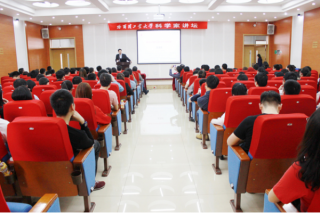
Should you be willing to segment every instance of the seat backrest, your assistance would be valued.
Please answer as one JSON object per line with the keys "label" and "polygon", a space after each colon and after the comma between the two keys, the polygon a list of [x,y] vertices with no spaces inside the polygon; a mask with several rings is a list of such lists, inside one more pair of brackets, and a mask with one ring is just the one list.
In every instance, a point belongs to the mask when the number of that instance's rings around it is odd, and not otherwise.
{"label": "seat backrest", "polygon": [[12,86],[8,86],[2,89],[3,94],[10,92],[13,92],[15,88]]}
{"label": "seat backrest", "polygon": [[317,81],[317,78],[310,76],[312,77],[302,77],[299,79],[304,80],[310,80]]}
{"label": "seat backrest", "polygon": [[268,80],[270,80],[274,77],[276,76],[273,74],[267,74],[268,78]]}
{"label": "seat backrest", "polygon": [[50,82],[49,85],[55,85],[57,89],[61,89],[61,83],[62,85],[63,81],[53,81],[55,82]]}
{"label": "seat backrest", "polygon": [[232,96],[232,88],[218,88],[211,90],[210,95],[208,107],[208,111],[211,112],[225,112],[226,108],[226,103],[228,98]]}
{"label": "seat backrest", "polygon": [[126,97],[127,96],[127,92],[126,88],[125,81],[121,80],[117,80],[118,84],[119,82],[120,84],[124,89],[123,91],[119,93],[120,95],[120,97]]}
{"label": "seat backrest", "polygon": [[15,161],[29,161],[40,162],[63,161],[70,161],[74,156],[69,137],[67,126],[64,120],[60,118],[46,117],[18,117],[8,125],[8,133],[7,138],[9,147],[12,157]]}
{"label": "seat backrest", "polygon": [[9,120],[7,121],[11,122],[16,118],[22,116],[33,116],[31,117],[38,116],[47,116],[46,109],[44,103],[40,100],[28,100],[24,101],[12,101],[4,105],[4,119]]}
{"label": "seat backrest", "polygon": [[185,72],[183,75],[183,83],[186,83],[189,78],[193,75],[193,73],[189,71],[190,72]]}
{"label": "seat backrest", "polygon": [[279,88],[283,83],[283,80],[268,80],[267,85],[267,86]]}
{"label": "seat backrest", "polygon": [[225,74],[215,74],[215,75],[219,80],[219,81],[223,78],[229,77],[229,75]]}
{"label": "seat backrest", "polygon": [[12,86],[13,88],[13,82],[7,82],[2,84],[2,88],[9,87],[7,86]]}
{"label": "seat backrest", "polygon": [[215,73],[213,72],[208,72],[206,75],[206,77],[213,75],[215,75]]}
{"label": "seat backrest", "polygon": [[111,75],[115,78],[116,78],[118,73],[111,73]]}
{"label": "seat backrest", "polygon": [[250,147],[249,152],[253,158],[262,159],[276,159],[295,158],[297,155],[297,148],[302,140],[307,122],[307,116],[298,112],[297,114],[270,115],[262,115],[258,116],[254,123],[253,132],[251,143]]}
{"label": "seat backrest", "polygon": [[76,91],[78,84],[73,84],[72,96],[75,97]]}
{"label": "seat backrest", "polygon": [[48,84],[50,84],[56,81],[57,79],[55,77],[51,76],[46,76],[47,80],[48,79],[50,83]]}
{"label": "seat backrest", "polygon": [[196,76],[191,76],[189,80],[189,86],[190,86],[194,83],[195,79],[199,78]]}
{"label": "seat backrest", "polygon": [[297,81],[301,84],[299,85],[308,85],[313,86],[316,90],[317,88],[317,82],[313,80],[299,80]]}
{"label": "seat backrest", "polygon": [[226,74],[230,77],[234,77],[238,75],[240,73],[236,72],[229,72]]}
{"label": "seat backrest", "polygon": [[139,77],[139,73],[137,72],[132,72],[134,76],[138,83],[140,83]]}
{"label": "seat backrest", "polygon": [[199,82],[201,79],[202,78],[198,78],[194,80],[194,85],[193,94],[197,94],[200,86]]}
{"label": "seat backrest", "polygon": [[259,107],[260,100],[260,96],[251,95],[247,95],[245,96],[232,96],[227,99],[224,124],[226,128],[236,128],[243,120],[249,116],[261,114]]}
{"label": "seat backrest", "polygon": [[[225,77],[221,78],[221,81],[225,82],[227,87],[231,87],[231,84],[236,81],[237,81],[237,77]],[[233,72],[228,72],[231,73]]]}
{"label": "seat backrest", "polygon": [[95,80],[84,80],[86,81],[82,81],[89,84],[91,88],[95,88],[94,87],[97,83],[99,81]]}
{"label": "seat backrest", "polygon": [[316,100],[317,90],[313,87],[309,85],[301,85],[301,89],[300,94],[309,95],[315,99],[313,100]]}
{"label": "seat backrest", "polygon": [[35,95],[40,98],[42,92],[49,90],[55,90],[58,88],[54,85],[37,85],[33,88],[32,93],[34,95]]}
{"label": "seat backrest", "polygon": [[252,72],[250,72],[249,69],[247,73],[246,71],[246,75],[250,77],[254,77],[258,74],[257,73],[256,71]]}
{"label": "seat backrest", "polygon": [[129,83],[128,84],[130,87],[131,89],[131,83],[129,78],[125,78],[125,83]]}
{"label": "seat backrest", "polygon": [[239,83],[240,83],[244,84],[247,88],[248,89],[252,87],[256,87],[254,81],[248,81],[250,80],[246,81],[235,81],[231,83],[231,88],[232,88],[234,84]]}
{"label": "seat backrest", "polygon": [[100,89],[93,89],[92,92],[92,100],[95,106],[99,107],[105,114],[110,114],[111,112],[111,107],[109,95],[108,91]]}
{"label": "seat backrest", "polygon": [[117,84],[113,83],[112,82],[108,90],[112,90],[113,91],[117,94],[118,101],[120,104],[120,97],[119,86]]}
{"label": "seat backrest", "polygon": [[309,118],[316,109],[316,104],[314,99],[309,95],[306,95],[301,94],[297,95],[282,95],[281,98],[282,108],[280,114],[302,113],[306,114]]}
{"label": "seat backrest", "polygon": [[12,97],[12,93],[14,92],[9,92],[4,94],[3,93],[3,98],[8,100],[9,101],[13,101]]}
{"label": "seat backrest", "polygon": [[283,76],[279,76],[281,77],[272,77],[271,80],[281,80],[282,81],[283,80]]}
{"label": "seat backrest", "polygon": [[50,100],[51,95],[56,91],[54,90],[49,90],[42,92],[39,98],[40,98],[40,100],[44,103],[46,110],[47,115],[52,115],[53,113],[53,109],[51,105]]}
{"label": "seat backrest", "polygon": [[279,93],[279,92],[278,88],[274,87],[271,87],[268,86],[264,87],[253,87],[249,88],[248,93],[248,95],[258,95],[260,96],[263,92],[270,91],[274,91],[278,93]]}

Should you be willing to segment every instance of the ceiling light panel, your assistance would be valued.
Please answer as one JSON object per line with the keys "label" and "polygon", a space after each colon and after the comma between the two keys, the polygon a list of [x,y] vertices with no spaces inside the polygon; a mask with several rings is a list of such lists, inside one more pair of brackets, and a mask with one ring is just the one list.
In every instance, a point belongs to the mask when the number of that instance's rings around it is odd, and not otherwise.
{"label": "ceiling light panel", "polygon": [[114,0],[113,3],[123,5],[129,5],[138,3],[138,1],[136,0]]}
{"label": "ceiling light panel", "polygon": [[65,2],[66,5],[73,6],[87,6],[91,4],[90,2],[83,0],[69,0]]}
{"label": "ceiling light panel", "polygon": [[48,8],[58,7],[60,5],[56,3],[44,2],[34,2],[33,5],[37,7],[41,7]]}
{"label": "ceiling light panel", "polygon": [[147,3],[156,4],[164,4],[169,3],[172,1],[170,0],[146,0]]}
{"label": "ceiling light panel", "polygon": [[227,3],[235,4],[239,4],[251,2],[251,0],[226,0]]}
{"label": "ceiling light panel", "polygon": [[180,3],[184,3],[191,4],[203,2],[205,0],[179,0]]}
{"label": "ceiling light panel", "polygon": [[265,4],[273,4],[282,2],[285,0],[259,0],[258,3]]}

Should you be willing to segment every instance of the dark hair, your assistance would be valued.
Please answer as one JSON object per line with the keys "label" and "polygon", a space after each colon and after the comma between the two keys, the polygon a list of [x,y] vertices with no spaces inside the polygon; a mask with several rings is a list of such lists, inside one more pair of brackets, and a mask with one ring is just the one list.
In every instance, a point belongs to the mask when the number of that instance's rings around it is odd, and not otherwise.
{"label": "dark hair", "polygon": [[223,65],[222,63],[222,68],[226,70],[228,67],[226,63],[224,63]]}
{"label": "dark hair", "polygon": [[266,62],[263,62],[263,66],[265,69],[269,68],[269,66],[268,62],[264,61]]}
{"label": "dark hair", "polygon": [[111,68],[111,73],[116,73],[117,71],[118,70],[114,67]]}
{"label": "dark hair", "polygon": [[290,71],[286,69],[282,69],[281,72],[284,73],[284,74],[289,72]]}
{"label": "dark hair", "polygon": [[78,84],[82,82],[82,81],[81,77],[77,76],[75,76],[72,80],[73,85],[74,84]]}
{"label": "dark hair", "polygon": [[243,74],[240,74],[237,78],[238,81],[247,81],[248,79],[247,75]]}
{"label": "dark hair", "polygon": [[68,114],[70,106],[74,103],[73,97],[71,93],[68,91],[64,89],[61,89],[56,91],[51,95],[50,100],[51,105],[57,116],[64,116]]}
{"label": "dark hair", "polygon": [[198,78],[206,78],[206,72],[201,70],[198,72]]}
{"label": "dark hair", "polygon": [[75,68],[71,68],[70,71],[71,74],[75,74],[76,70]]}
{"label": "dark hair", "polygon": [[280,70],[280,65],[279,64],[275,64],[274,67],[276,70]]}
{"label": "dark hair", "polygon": [[200,73],[199,72],[199,70],[195,70],[194,72],[193,70],[193,75]]}
{"label": "dark hair", "polygon": [[65,75],[64,71],[62,70],[60,70],[56,72],[56,77],[58,80],[62,80]]}
{"label": "dark hair", "polygon": [[242,71],[243,70],[248,70],[248,67],[243,67]]}
{"label": "dark hair", "polygon": [[38,74],[39,73],[35,70],[32,70],[29,74],[30,77],[32,78],[36,78]]}
{"label": "dark hair", "polygon": [[[135,71],[133,72],[137,71],[137,67],[135,66],[133,66],[132,69],[132,71]],[[182,68],[181,65],[180,67]]]}
{"label": "dark hair", "polygon": [[207,81],[207,79],[200,79],[199,84],[201,89],[201,85]]}
{"label": "dark hair", "polygon": [[189,72],[190,70],[191,69],[187,66],[185,66],[184,69],[185,72]]}
{"label": "dark hair", "polygon": [[123,73],[125,78],[129,78],[130,74],[128,71],[124,71]]}
{"label": "dark hair", "polygon": [[123,50],[122,49],[118,49],[118,51],[119,53],[119,50]]}
{"label": "dark hair", "polygon": [[24,72],[24,68],[19,68],[18,72],[20,73],[18,74],[22,74]]}
{"label": "dark hair", "polygon": [[210,69],[209,72],[214,73],[215,73],[215,69]]}
{"label": "dark hair", "polygon": [[282,64],[279,64],[281,70],[283,68]]}
{"label": "dark hair", "polygon": [[[106,70],[110,75],[112,73],[112,69],[109,67],[107,67]],[[115,68],[115,70],[116,70],[116,69]]]}
{"label": "dark hair", "polygon": [[111,75],[107,74],[106,75],[105,73],[101,75],[100,78],[100,82],[101,86],[106,87],[108,87],[111,83],[112,80]]}
{"label": "dark hair", "polygon": [[48,85],[46,84],[50,81],[45,77],[43,77],[39,79],[39,85]]}
{"label": "dark hair", "polygon": [[304,182],[306,187],[314,191],[318,190],[320,186],[320,172],[319,174],[320,164],[319,158],[320,154],[319,152],[320,150],[319,144],[320,132],[319,130],[320,126],[320,110],[316,110],[310,117],[307,123],[305,132],[302,141],[299,146],[299,151],[296,164],[297,162],[301,168],[298,176],[300,180]]}
{"label": "dark hair", "polygon": [[210,67],[207,65],[203,65],[203,69],[206,71],[209,71]]}
{"label": "dark hair", "polygon": [[81,83],[77,86],[75,97],[78,98],[87,98],[92,99],[92,89],[88,83],[83,82]]}
{"label": "dark hair", "polygon": [[40,75],[37,75],[36,79],[38,82],[40,78],[45,77],[43,74],[39,74]]}
{"label": "dark hair", "polygon": [[89,67],[89,73],[93,73],[94,71],[95,70],[91,67],[90,69]]}
{"label": "dark hair", "polygon": [[268,80],[268,76],[264,73],[259,73],[255,76],[255,80],[259,86],[260,87],[265,87],[267,84]]}
{"label": "dark hair", "polygon": [[15,72],[9,73],[9,77],[15,77],[20,76],[20,73],[17,71],[13,71]]}
{"label": "dark hair", "polygon": [[88,67],[83,67],[83,68],[86,72],[86,74],[89,74],[90,70]]}
{"label": "dark hair", "polygon": [[279,94],[276,92],[271,90],[269,91],[263,92],[261,95],[260,99],[260,103],[264,105],[266,101],[269,104],[276,105],[280,105],[281,103],[281,98]]}
{"label": "dark hair", "polygon": [[21,100],[32,100],[32,95],[29,89],[25,86],[20,86],[16,88],[15,89],[12,94],[12,99],[16,101]]}
{"label": "dark hair", "polygon": [[102,68],[100,65],[96,67],[97,71],[99,72]]}
{"label": "dark hair", "polygon": [[36,87],[36,83],[35,82],[31,80],[27,80],[27,87],[30,89],[31,93],[34,87],[35,85]]}
{"label": "dark hair", "polygon": [[100,79],[101,74],[105,73],[109,73],[105,70],[101,70],[98,72],[98,76]]}
{"label": "dark hair", "polygon": [[217,69],[215,69],[215,74],[223,74],[223,71],[219,68]]}
{"label": "dark hair", "polygon": [[207,87],[211,88],[209,89],[214,89],[218,86],[219,82],[219,78],[217,76],[211,75],[209,76],[208,76],[207,80],[206,84],[207,82]]}
{"label": "dark hair", "polygon": [[215,65],[214,69],[220,69],[220,65]]}
{"label": "dark hair", "polygon": [[180,73],[182,71],[182,67],[180,66],[179,66],[175,69]]}
{"label": "dark hair", "polygon": [[311,72],[307,67],[303,67],[305,68],[302,68],[300,72],[302,73],[303,77],[306,77],[311,76]]}
{"label": "dark hair", "polygon": [[289,71],[293,72],[294,70],[295,72],[295,66],[293,65],[288,65],[287,67]]}
{"label": "dark hair", "polygon": [[117,71],[121,71],[122,69],[121,65],[118,65],[117,67]]}
{"label": "dark hair", "polygon": [[50,71],[52,68],[53,67],[49,66],[47,67],[47,71]]}
{"label": "dark hair", "polygon": [[310,66],[306,66],[303,68],[307,68],[311,73],[312,70]]}
{"label": "dark hair", "polygon": [[244,84],[240,83],[235,83],[232,88],[232,95],[236,96],[239,95],[246,95],[247,93],[247,88]]}
{"label": "dark hair", "polygon": [[79,72],[79,77],[85,77],[83,78],[87,77],[87,73],[85,69],[83,68],[81,68]]}
{"label": "dark hair", "polygon": [[284,73],[280,71],[281,72],[276,72],[274,73],[276,77],[279,77],[284,76]]}
{"label": "dark hair", "polygon": [[96,74],[92,73],[89,73],[87,77],[87,80],[96,80]]}
{"label": "dark hair", "polygon": [[130,75],[132,75],[132,71],[131,68],[126,68],[125,71],[128,71]]}
{"label": "dark hair", "polygon": [[259,65],[258,64],[254,64],[253,66],[254,70],[258,70],[259,69]]}
{"label": "dark hair", "polygon": [[43,74],[44,76],[45,72],[45,68],[41,68],[40,70],[40,74]]}
{"label": "dark hair", "polygon": [[290,79],[286,81],[284,85],[284,94],[287,95],[296,95],[300,94],[301,87],[300,83],[294,80]]}
{"label": "dark hair", "polygon": [[258,70],[259,73],[266,73],[266,71],[264,67],[259,67]]}
{"label": "dark hair", "polygon": [[24,70],[23,75],[28,75],[30,73],[26,71],[25,72]]}
{"label": "dark hair", "polygon": [[125,77],[123,73],[118,73],[116,77],[117,77],[117,79],[125,81]]}
{"label": "dark hair", "polygon": [[67,68],[63,68],[65,69],[63,70],[65,74],[66,75],[67,75],[71,72],[69,68],[65,67]]}
{"label": "dark hair", "polygon": [[13,83],[14,88],[18,88],[20,86],[27,86],[27,84],[26,80],[22,79],[16,79]]}
{"label": "dark hair", "polygon": [[289,79],[297,80],[297,75],[295,73],[291,72],[287,72],[286,74],[285,72],[284,79],[286,81]]}
{"label": "dark hair", "polygon": [[257,55],[259,59],[262,59],[260,54]]}
{"label": "dark hair", "polygon": [[66,80],[64,81],[63,81],[61,85],[61,89],[64,89],[70,91],[73,89],[73,84],[70,80]]}

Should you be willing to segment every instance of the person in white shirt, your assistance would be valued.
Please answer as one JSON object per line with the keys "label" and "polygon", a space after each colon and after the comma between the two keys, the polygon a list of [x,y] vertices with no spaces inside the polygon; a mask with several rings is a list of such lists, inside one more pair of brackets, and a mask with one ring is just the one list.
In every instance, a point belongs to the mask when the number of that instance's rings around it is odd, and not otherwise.
{"label": "person in white shirt", "polygon": [[[232,96],[245,95],[247,95],[247,88],[244,84],[240,83],[237,83],[233,85],[232,90]],[[225,112],[222,116],[216,119],[212,119],[211,122],[212,124],[222,126],[224,125],[225,116]]]}
{"label": "person in white shirt", "polygon": [[[197,70],[193,71],[193,76],[198,76],[198,71],[199,73],[200,69],[195,69]],[[188,89],[190,81],[189,82],[190,78],[189,78],[186,83],[185,85],[185,89]]]}
{"label": "person in white shirt", "polygon": [[283,79],[283,83],[279,88],[279,94],[282,95],[284,94],[284,92],[283,88],[286,81],[290,79],[298,81],[297,80],[297,75],[295,73],[291,72],[287,72],[284,76]]}

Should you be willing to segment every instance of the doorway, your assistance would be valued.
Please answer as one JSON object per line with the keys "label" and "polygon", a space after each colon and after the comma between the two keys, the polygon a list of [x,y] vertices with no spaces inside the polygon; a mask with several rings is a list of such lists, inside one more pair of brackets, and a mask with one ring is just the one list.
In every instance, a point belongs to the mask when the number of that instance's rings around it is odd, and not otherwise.
{"label": "doorway", "polygon": [[243,63],[243,67],[251,67],[258,62],[258,58],[257,55],[260,54],[262,58],[262,61],[265,62],[265,61],[269,63],[269,47],[268,43],[269,37],[265,35],[246,35],[245,37],[244,35],[244,40]]}
{"label": "doorway", "polygon": [[68,48],[64,49],[51,49],[51,65],[54,70],[56,70],[56,71],[64,68],[67,67],[71,68],[72,67],[76,67],[75,56],[75,52],[74,48]]}

